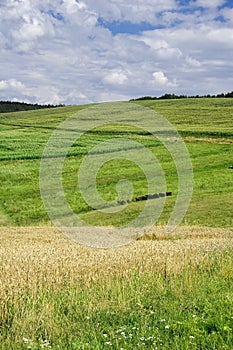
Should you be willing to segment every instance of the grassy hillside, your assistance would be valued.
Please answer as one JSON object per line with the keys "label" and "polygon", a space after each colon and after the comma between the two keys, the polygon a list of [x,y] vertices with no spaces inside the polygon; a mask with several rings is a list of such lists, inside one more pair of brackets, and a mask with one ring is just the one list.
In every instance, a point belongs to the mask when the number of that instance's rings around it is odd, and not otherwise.
{"label": "grassy hillside", "polygon": [[[54,109],[12,113],[0,115],[0,201],[0,350],[40,349],[69,350],[100,350],[104,349],[125,350],[135,349],[166,350],[232,349],[233,339],[233,253],[232,206],[233,180],[232,159],[233,137],[232,129],[233,111],[233,99],[199,99],[144,101],[139,103],[154,109],[173,123],[182,136],[190,153],[194,171],[194,189],[190,207],[180,227],[169,236],[164,233],[164,226],[153,227],[147,235],[131,244],[115,249],[97,249],[81,246],[68,239],[55,228],[51,227],[40,196],[39,185],[39,175],[40,157],[50,136],[58,125],[69,116],[87,106],[65,107]],[[167,187],[174,195],[168,198],[158,224],[165,224],[175,203],[178,187],[178,179],[173,159],[162,143],[143,131],[113,123],[83,135],[70,149],[63,168],[63,183],[67,199],[73,210],[88,222],[103,225],[118,225],[138,215],[144,206],[144,202],[131,202],[126,209],[115,215],[100,214],[85,203],[77,187],[77,175],[82,158],[97,144],[113,137],[135,140],[149,148],[158,159],[166,176]],[[134,196],[146,194],[147,190],[146,179],[139,167],[126,160],[112,160],[101,168],[97,177],[98,190],[106,200],[112,200],[116,195],[116,183],[123,178],[130,180],[134,187]]]}
{"label": "grassy hillside", "polygon": [[[193,225],[197,224],[221,227],[228,227],[232,225],[231,202],[233,187],[232,176],[233,172],[230,168],[233,164],[232,156],[233,140],[232,122],[233,118],[233,99],[192,99],[148,101],[136,102],[142,105],[153,109],[169,120],[177,129],[183,138],[190,153],[194,171],[194,190],[191,205],[182,223]],[[51,134],[59,124],[69,116],[87,106],[74,106],[53,109],[1,114],[0,119],[0,179],[1,185],[0,224],[9,225],[27,225],[44,224],[49,221],[41,200],[39,189],[39,163],[44,148]],[[79,165],[84,157],[93,146],[112,137],[126,137],[141,143],[147,147],[156,155],[166,174],[167,188],[172,191],[174,195],[166,201],[164,210],[158,222],[164,224],[167,220],[176,200],[177,188],[177,176],[171,156],[161,143],[151,136],[136,130],[114,125],[97,129],[82,136],[78,143],[74,144],[70,150],[64,166],[64,177],[63,181],[66,194],[72,209],[88,222],[100,225],[117,225],[137,215],[145,203],[131,203],[122,213],[115,215],[99,214],[91,209],[83,200],[77,188],[76,179]],[[123,160],[119,167],[119,162],[113,161],[102,167],[97,179],[99,192],[107,200],[113,200],[116,195],[115,185],[123,177],[131,181],[134,187],[134,196],[146,194],[147,188],[147,183],[140,169],[131,163]]]}

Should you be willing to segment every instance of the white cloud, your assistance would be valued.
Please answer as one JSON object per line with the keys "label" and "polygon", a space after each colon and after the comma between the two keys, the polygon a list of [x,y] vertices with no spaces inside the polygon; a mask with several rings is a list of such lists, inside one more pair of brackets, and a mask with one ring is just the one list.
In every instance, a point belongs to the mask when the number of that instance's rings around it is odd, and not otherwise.
{"label": "white cloud", "polygon": [[166,88],[167,90],[167,92],[172,91],[172,89],[176,87],[177,86],[176,79],[173,79],[173,81],[170,81],[166,75],[161,71],[155,71],[157,72],[153,72],[152,77],[153,75],[153,85],[158,88]]}
{"label": "white cloud", "polygon": [[120,71],[113,71],[106,75],[103,79],[104,82],[108,84],[119,85],[117,84],[121,85],[127,82],[128,79],[126,74],[124,72]]}
{"label": "white cloud", "polygon": [[208,8],[215,8],[223,5],[226,1],[227,0],[196,0],[195,3],[196,6],[200,6]]}
{"label": "white cloud", "polygon": [[213,29],[208,32],[206,36],[207,40],[208,39],[215,44],[224,45],[224,47],[229,46],[227,47],[233,48],[233,29],[231,28],[223,28],[219,29]]}
{"label": "white cloud", "polygon": [[64,0],[63,2],[68,14],[72,14],[78,11],[78,10],[82,10],[86,9],[86,6],[84,2],[78,2],[74,0]]}
{"label": "white cloud", "polygon": [[161,39],[158,39],[145,35],[144,35],[141,40],[145,43],[150,47],[156,50],[161,49],[166,49],[170,46],[168,44],[165,40]]}
{"label": "white cloud", "polygon": [[24,89],[24,85],[19,81],[18,81],[15,79],[11,79],[7,80],[1,80],[0,83],[0,89],[3,90],[9,89],[20,90]]}
{"label": "white cloud", "polygon": [[[87,103],[95,101],[127,99],[143,95],[160,95],[166,92],[192,94],[216,93],[233,89],[231,79],[233,48],[233,33],[232,29],[233,9],[216,9],[221,1],[205,1],[206,11],[198,11],[186,13],[177,12],[178,2],[171,0],[117,0],[110,0],[106,2],[99,0],[85,0],[81,1],[69,0],[49,2],[45,0],[24,0],[20,1],[6,0],[0,3],[0,44],[1,48],[0,63],[1,68],[0,85],[0,99],[17,99],[40,103]],[[129,21],[139,23],[145,21],[159,27],[141,33],[112,35],[111,31],[98,24],[99,16],[106,21]],[[197,4],[204,6],[204,1],[190,3],[189,11]],[[215,21],[217,15],[223,15],[227,22]]]}
{"label": "white cloud", "polygon": [[221,14],[224,18],[226,20],[231,21],[229,22],[233,23],[233,8],[231,9],[222,9],[220,12],[220,16]]}
{"label": "white cloud", "polygon": [[62,102],[63,98],[58,95],[58,90],[56,89],[57,88],[41,86],[38,90],[38,87],[28,87],[26,86],[21,82],[15,79],[11,79],[7,80],[1,80],[0,83],[0,91],[1,89],[5,95],[5,91],[7,91],[12,96],[11,99],[13,100],[17,100],[16,96],[15,98],[15,93],[20,94],[25,97],[24,98],[20,97],[19,100],[24,101],[30,101],[30,98],[34,98],[38,103],[45,104],[58,104]]}
{"label": "white cloud", "polygon": [[153,75],[155,82],[159,84],[160,85],[166,85],[168,82],[168,78],[164,75],[165,74],[161,71],[157,72],[154,72]]}
{"label": "white cloud", "polygon": [[201,63],[197,60],[189,56],[187,56],[186,59],[187,64],[191,66],[192,67],[201,67]]}
{"label": "white cloud", "polygon": [[139,23],[143,21],[153,23],[157,23],[156,13],[166,10],[171,9],[176,9],[177,5],[175,0],[127,0],[129,1],[123,0],[108,0],[107,3],[101,0],[86,0],[87,5],[91,8],[93,8],[96,13],[106,21],[131,21],[134,23]]}
{"label": "white cloud", "polygon": [[40,21],[35,17],[30,18],[27,14],[26,16],[23,16],[23,20],[24,22],[21,26],[19,30],[16,30],[12,31],[12,36],[17,40],[33,40],[42,36],[46,33],[46,28],[45,24],[41,21]]}

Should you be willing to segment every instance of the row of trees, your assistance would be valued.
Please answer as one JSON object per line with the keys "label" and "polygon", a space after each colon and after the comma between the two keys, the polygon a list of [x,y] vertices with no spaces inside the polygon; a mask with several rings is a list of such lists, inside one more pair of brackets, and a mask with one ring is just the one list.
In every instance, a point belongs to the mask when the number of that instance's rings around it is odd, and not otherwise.
{"label": "row of trees", "polygon": [[21,102],[5,101],[0,101],[0,113],[4,113],[20,111],[34,110],[38,109],[47,108],[52,108],[64,106],[63,104],[58,105],[46,104],[48,105],[33,104]]}
{"label": "row of trees", "polygon": [[[21,102],[7,101],[0,101],[0,113],[14,112],[19,111],[33,110],[45,108],[50,108],[61,107],[66,106],[63,104],[55,105],[49,104],[43,105],[37,104],[33,104]],[[233,91],[231,92],[218,94],[216,95],[202,95],[204,96],[197,95],[193,96],[181,95],[169,94],[167,93],[159,97],[146,96],[137,98],[136,99],[132,99],[129,101],[150,100],[171,99],[197,98],[233,98]]]}
{"label": "row of trees", "polygon": [[151,100],[170,99],[175,99],[194,98],[233,98],[233,91],[231,92],[218,94],[216,95],[209,95],[211,94],[201,96],[199,95],[191,96],[183,95],[167,94],[167,93],[159,97],[146,96],[137,98],[136,99],[132,99],[129,101],[147,100]]}

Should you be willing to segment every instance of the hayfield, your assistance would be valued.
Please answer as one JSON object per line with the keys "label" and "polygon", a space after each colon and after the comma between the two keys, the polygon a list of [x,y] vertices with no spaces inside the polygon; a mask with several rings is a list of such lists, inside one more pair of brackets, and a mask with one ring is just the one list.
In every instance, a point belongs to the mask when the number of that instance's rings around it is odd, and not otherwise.
{"label": "hayfield", "polygon": [[[175,125],[184,140],[191,156],[194,174],[194,189],[190,207],[183,220],[182,225],[168,236],[164,228],[174,205],[178,190],[178,179],[171,156],[159,141],[137,129],[112,125],[89,132],[73,145],[64,164],[63,181],[66,196],[74,212],[93,225],[117,226],[138,215],[144,206],[143,202],[131,202],[126,209],[116,215],[100,214],[87,205],[77,187],[77,171],[84,156],[98,143],[114,137],[126,137],[141,143],[147,147],[157,156],[166,176],[167,188],[173,192],[172,197],[167,197],[163,212],[155,226],[141,239],[123,247],[105,250],[85,247],[72,242],[51,224],[42,203],[39,188],[39,165],[43,150],[54,129],[69,116],[86,106],[63,107],[54,109],[4,114],[0,115],[0,181],[1,185],[0,226],[0,349],[108,349],[232,349],[233,339],[233,262],[232,199],[233,187],[232,174],[232,139],[233,99],[191,99],[168,101],[144,101],[140,103],[157,111]],[[97,178],[98,190],[107,201],[116,197],[116,184],[123,176],[133,183],[135,197],[147,192],[146,180],[138,167],[122,159],[122,163],[111,161],[101,168]]]}
{"label": "hayfield", "polygon": [[103,250],[79,246],[66,238],[57,230],[51,227],[10,227],[0,229],[1,237],[0,260],[1,264],[0,277],[1,282],[0,289],[1,311],[0,315],[1,333],[1,349],[38,349],[42,347],[56,349],[149,349],[231,349],[233,340],[233,294],[232,290],[233,274],[233,231],[229,229],[217,229],[202,227],[197,228],[181,227],[175,231],[169,239],[164,233],[164,227],[157,227],[154,232],[155,236],[153,240],[144,240],[119,248]]}

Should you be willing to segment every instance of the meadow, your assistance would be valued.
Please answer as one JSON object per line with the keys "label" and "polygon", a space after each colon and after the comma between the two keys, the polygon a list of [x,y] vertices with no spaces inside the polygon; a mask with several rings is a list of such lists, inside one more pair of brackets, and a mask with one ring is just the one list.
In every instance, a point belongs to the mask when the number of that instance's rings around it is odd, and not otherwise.
{"label": "meadow", "polygon": [[[74,212],[93,225],[121,225],[139,214],[144,206],[143,202],[131,202],[126,209],[116,215],[100,214],[86,204],[77,188],[77,172],[83,157],[98,143],[114,137],[126,137],[141,143],[156,155],[166,175],[167,188],[173,192],[173,196],[167,198],[163,212],[150,234],[130,245],[115,249],[105,250],[83,247],[69,240],[53,227],[44,208],[39,189],[39,170],[41,155],[51,134],[60,123],[74,113],[89,106],[72,106],[53,109],[0,114],[0,181],[1,185],[0,216],[0,349],[106,349],[232,349],[233,339],[233,265],[232,197],[233,189],[232,151],[233,139],[232,125],[233,115],[233,98],[211,99],[198,99],[143,101],[137,103],[156,110],[173,124],[182,137],[189,151],[193,166],[194,178],[194,188],[190,206],[179,228],[169,238],[164,233],[164,229],[175,202],[178,190],[178,179],[171,156],[161,143],[150,135],[132,127],[127,128],[116,125],[96,129],[83,135],[71,148],[65,162],[63,172],[63,183],[66,196]],[[101,167],[97,177],[98,190],[107,201],[116,198],[116,184],[123,176],[133,183],[135,197],[147,192],[146,180],[141,170],[129,161],[113,161]]]}

